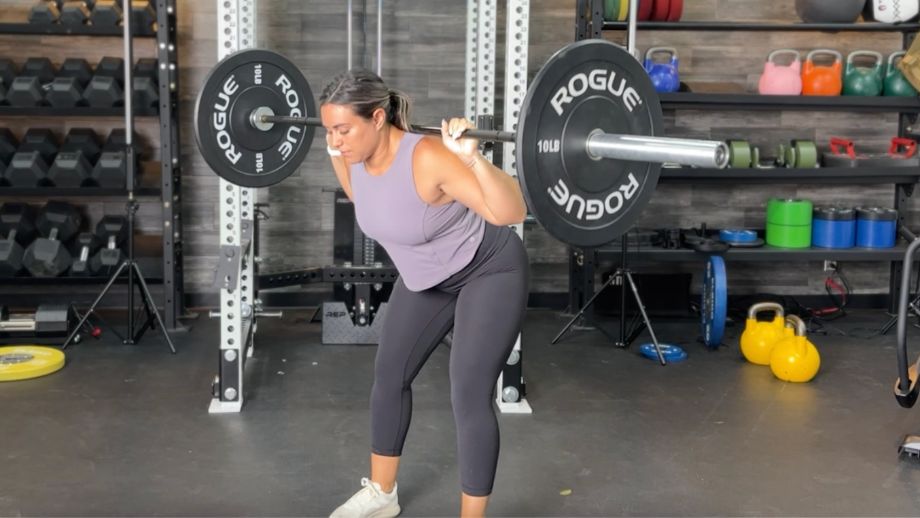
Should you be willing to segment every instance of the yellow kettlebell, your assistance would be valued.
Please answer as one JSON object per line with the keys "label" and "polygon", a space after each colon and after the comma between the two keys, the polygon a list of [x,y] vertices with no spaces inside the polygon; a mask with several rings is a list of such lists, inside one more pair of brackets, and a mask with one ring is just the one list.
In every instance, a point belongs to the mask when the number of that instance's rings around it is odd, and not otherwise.
{"label": "yellow kettlebell", "polygon": [[[779,304],[770,302],[765,302],[752,305],[749,310],[744,330],[740,339],[740,346],[742,354],[749,362],[760,365],[769,365],[774,344],[781,339],[792,334],[785,326],[783,307]],[[770,321],[761,321],[757,319],[758,314],[767,311],[774,311],[774,318]]]}
{"label": "yellow kettlebell", "polygon": [[805,322],[797,316],[791,315],[786,317],[786,321],[794,330],[794,336],[787,337],[777,342],[774,347],[771,356],[770,366],[774,375],[781,380],[793,382],[807,382],[814,378],[820,367],[820,356],[818,350],[808,339],[806,335],[807,328]]}

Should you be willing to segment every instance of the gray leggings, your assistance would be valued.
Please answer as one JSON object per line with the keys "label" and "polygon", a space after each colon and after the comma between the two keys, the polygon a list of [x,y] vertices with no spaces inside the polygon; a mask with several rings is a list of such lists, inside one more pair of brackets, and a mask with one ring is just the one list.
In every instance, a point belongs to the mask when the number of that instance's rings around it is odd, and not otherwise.
{"label": "gray leggings", "polygon": [[371,399],[372,452],[385,456],[400,456],[411,419],[412,407],[411,384],[423,365],[449,330],[454,329],[450,357],[451,402],[457,431],[460,476],[463,492],[473,496],[486,496],[492,492],[499,450],[499,431],[492,400],[497,379],[512,349],[524,316],[528,292],[528,261],[522,241],[510,228],[487,225],[482,243],[470,264],[437,286],[420,292],[409,291],[401,280],[397,281],[390,297],[376,357],[375,376]]}

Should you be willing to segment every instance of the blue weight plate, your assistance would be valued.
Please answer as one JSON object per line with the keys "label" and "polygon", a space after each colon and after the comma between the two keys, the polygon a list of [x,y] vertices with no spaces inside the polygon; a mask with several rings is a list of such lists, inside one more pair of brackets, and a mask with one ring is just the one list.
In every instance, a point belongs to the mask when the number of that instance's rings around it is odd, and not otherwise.
{"label": "blue weight plate", "polygon": [[[685,360],[688,356],[686,352],[679,346],[667,344],[658,344],[661,352],[667,362],[674,363]],[[643,356],[652,360],[658,361],[659,359],[653,343],[647,343],[640,346],[640,351]]]}
{"label": "blue weight plate", "polygon": [[748,243],[755,242],[758,238],[757,233],[751,230],[735,229],[725,229],[720,230],[719,237],[721,241],[731,244],[740,243]]}
{"label": "blue weight plate", "polygon": [[701,332],[704,343],[711,348],[717,348],[721,343],[725,326],[727,306],[727,279],[724,259],[719,256],[711,256],[706,265],[701,305]]}

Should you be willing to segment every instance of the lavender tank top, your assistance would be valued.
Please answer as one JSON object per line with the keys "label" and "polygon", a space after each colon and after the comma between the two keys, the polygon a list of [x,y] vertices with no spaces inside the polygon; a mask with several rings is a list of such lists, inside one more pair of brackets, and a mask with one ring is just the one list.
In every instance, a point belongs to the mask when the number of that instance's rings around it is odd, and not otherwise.
{"label": "lavender tank top", "polygon": [[456,201],[440,206],[433,206],[424,202],[418,195],[413,174],[412,159],[415,146],[425,136],[406,132],[399,144],[395,158],[389,169],[379,176],[369,175],[363,163],[351,164],[351,185],[357,222],[364,233],[382,245],[394,263],[406,287],[412,291],[420,291],[433,287],[464,268],[474,257],[484,234],[485,222],[478,214]]}

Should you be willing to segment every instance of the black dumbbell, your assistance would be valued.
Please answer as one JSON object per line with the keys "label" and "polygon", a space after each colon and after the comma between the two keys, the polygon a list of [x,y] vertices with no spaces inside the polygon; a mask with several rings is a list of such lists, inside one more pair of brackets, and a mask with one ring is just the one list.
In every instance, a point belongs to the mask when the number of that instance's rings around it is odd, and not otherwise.
{"label": "black dumbbell", "polygon": [[23,66],[19,74],[13,81],[11,87],[7,89],[7,100],[12,106],[32,107],[42,105],[45,95],[45,91],[49,89],[55,74],[54,68],[49,58],[29,58]]}
{"label": "black dumbbell", "polygon": [[123,15],[120,4],[114,0],[96,0],[95,4],[90,17],[91,21],[94,26],[117,26],[121,24]]}
{"label": "black dumbbell", "polygon": [[60,23],[64,25],[85,25],[90,18],[91,10],[94,4],[94,0],[65,0],[61,8]]}
{"label": "black dumbbell", "polygon": [[98,159],[101,152],[96,133],[92,129],[86,128],[73,128],[68,133],[63,144],[47,174],[48,180],[57,187],[78,187],[85,186],[91,183],[90,179],[93,165]]}
{"label": "black dumbbell", "polygon": [[29,16],[29,23],[34,24],[47,25],[57,23],[60,17],[61,2],[58,0],[41,0],[32,6]]}
{"label": "black dumbbell", "polygon": [[96,225],[95,234],[104,243],[102,248],[92,257],[90,268],[100,275],[111,275],[124,258],[122,247],[128,236],[127,219],[122,216],[104,216]]}
{"label": "black dumbbell", "polygon": [[111,108],[123,103],[124,95],[122,84],[124,76],[124,63],[123,58],[105,57],[97,64],[93,77],[84,91],[84,98],[91,107],[102,108]]}
{"label": "black dumbbell", "polygon": [[40,212],[36,221],[36,226],[43,237],[37,238],[25,251],[23,258],[23,264],[32,275],[38,277],[54,277],[62,274],[71,266],[72,260],[66,244],[78,231],[82,221],[80,214],[74,206],[68,203],[56,201],[49,201]]}
{"label": "black dumbbell", "polygon": [[92,270],[93,264],[92,259],[101,246],[101,240],[94,233],[86,232],[82,232],[76,238],[71,248],[71,252],[73,256],[73,261],[70,268],[70,276],[89,276],[94,275],[98,272]]}
{"label": "black dumbbell", "polygon": [[18,70],[15,64],[11,60],[4,58],[0,58],[0,105],[8,104],[7,93],[15,78],[18,74]]}
{"label": "black dumbbell", "polygon": [[32,210],[28,205],[20,203],[6,203],[0,209],[0,277],[11,277],[17,275],[22,269],[24,251],[23,247],[28,245],[35,239],[36,231]]}
{"label": "black dumbbell", "polygon": [[[126,134],[124,129],[114,129],[110,133],[103,147],[103,151],[95,165],[91,176],[94,182],[101,187],[123,189],[126,184],[126,171],[127,165],[125,149],[126,145]],[[140,154],[137,142],[138,137],[135,132],[131,148],[135,150],[134,154],[135,174],[139,173]]]}
{"label": "black dumbbell", "polygon": [[55,108],[70,108],[75,107],[83,103],[84,90],[87,84],[91,80],[92,74],[91,68],[85,59],[79,58],[67,58],[60,68],[56,77],[51,84],[50,89],[46,95],[46,100]]}
{"label": "black dumbbell", "polygon": [[156,12],[150,0],[131,0],[131,6],[132,10],[131,15],[132,29],[135,33],[146,34],[156,30]]}
{"label": "black dumbbell", "polygon": [[33,187],[49,185],[49,181],[47,177],[49,168],[58,150],[58,144],[54,135],[49,129],[31,128],[26,132],[4,175],[8,183],[15,187]]}
{"label": "black dumbbell", "polygon": [[14,134],[7,128],[0,128],[0,163],[8,164],[19,145],[19,143]]}
{"label": "black dumbbell", "polygon": [[16,77],[18,74],[18,70],[15,64],[11,60],[4,58],[0,58],[0,105],[8,104],[7,93]]}
{"label": "black dumbbell", "polygon": [[153,58],[143,58],[138,60],[134,68],[133,87],[133,99],[135,104],[139,107],[148,108],[155,107],[159,99],[158,90],[158,61]]}

